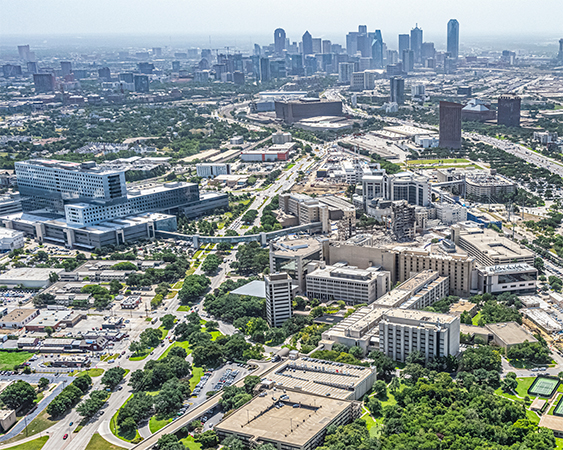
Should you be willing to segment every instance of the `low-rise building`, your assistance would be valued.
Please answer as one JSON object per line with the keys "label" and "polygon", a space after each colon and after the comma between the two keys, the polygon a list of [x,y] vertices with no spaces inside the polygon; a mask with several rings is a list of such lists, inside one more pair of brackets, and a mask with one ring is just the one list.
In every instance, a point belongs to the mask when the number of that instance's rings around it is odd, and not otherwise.
{"label": "low-rise building", "polygon": [[478,304],[468,301],[459,299],[459,301],[451,305],[450,304],[450,308],[449,313],[453,315],[460,316],[465,312],[469,313],[472,318],[477,314],[479,308]]}
{"label": "low-rise building", "polygon": [[329,397],[323,397],[296,391],[288,391],[284,394],[273,390],[264,391],[265,395],[256,397],[242,407],[227,416],[215,426],[215,431],[221,441],[228,437],[233,436],[242,441],[245,446],[250,446],[262,444],[272,444],[276,449],[299,450],[312,450],[323,443],[328,428],[348,424],[358,416],[361,409],[356,402],[346,401]]}
{"label": "low-rise building", "polygon": [[23,248],[25,241],[25,235],[23,232],[15,230],[4,228],[0,228],[0,252],[9,252],[15,249]]}
{"label": "low-rise building", "polygon": [[33,331],[45,331],[45,328],[49,327],[53,329],[62,328],[73,327],[81,320],[87,318],[86,314],[80,313],[73,310],[42,310],[41,314],[26,324],[26,330]]}
{"label": "low-rise building", "polygon": [[121,301],[121,305],[120,303],[122,309],[134,309],[138,307],[142,300],[142,296],[129,296],[127,297]]}
{"label": "low-rise building", "polygon": [[0,275],[0,285],[4,285],[10,287],[23,286],[29,288],[43,288],[49,286],[51,282],[50,277],[52,273],[58,274],[65,271],[64,269],[50,268],[29,268],[14,268]]}
{"label": "low-rise building", "polygon": [[490,331],[493,343],[505,349],[508,349],[513,346],[526,342],[533,343],[538,342],[536,338],[531,333],[515,322],[506,322],[502,323],[486,324],[484,328]]}
{"label": "low-rise building", "polygon": [[503,264],[478,268],[477,271],[477,285],[476,289],[481,293],[489,293],[496,294],[506,292],[517,294],[528,294],[536,292],[537,286],[538,270],[527,263],[516,263],[512,264]]}
{"label": "low-rise building", "polygon": [[0,412],[0,428],[1,428],[3,432],[7,432],[16,422],[16,414],[15,410],[7,409],[1,409]]}
{"label": "low-rise building", "polygon": [[231,164],[227,164],[197,163],[196,166],[196,170],[197,176],[205,178],[213,178],[219,175],[231,175]]}
{"label": "low-rise building", "polygon": [[27,325],[31,321],[39,315],[39,310],[35,309],[27,309],[19,308],[13,310],[4,316],[0,320],[0,328],[19,329]]}

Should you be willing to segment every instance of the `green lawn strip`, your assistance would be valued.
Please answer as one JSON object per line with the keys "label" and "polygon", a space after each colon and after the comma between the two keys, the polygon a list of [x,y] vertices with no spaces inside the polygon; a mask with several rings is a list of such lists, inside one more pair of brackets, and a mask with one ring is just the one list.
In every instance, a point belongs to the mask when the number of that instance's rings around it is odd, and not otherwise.
{"label": "green lawn strip", "polygon": [[378,423],[372,417],[368,412],[361,416],[362,419],[366,421],[366,426],[369,432],[371,437],[377,437],[380,433],[380,428]]}
{"label": "green lawn strip", "polygon": [[131,361],[139,361],[144,359],[155,349],[153,348],[149,348],[144,351],[136,356],[132,356],[128,359]]}
{"label": "green lawn strip", "polygon": [[563,450],[563,438],[555,438],[556,444],[556,450]]}
{"label": "green lawn strip", "polygon": [[155,433],[172,421],[172,418],[159,419],[158,420],[156,416],[152,416],[149,422],[149,428],[151,433]]}
{"label": "green lawn strip", "polygon": [[39,438],[16,446],[10,447],[11,450],[40,450],[45,444],[49,438],[49,436],[44,436]]}
{"label": "green lawn strip", "polygon": [[200,381],[204,373],[204,369],[199,367],[193,367],[192,376],[190,380],[190,388],[192,392],[195,387]]}
{"label": "green lawn strip", "polygon": [[158,359],[159,360],[163,359],[167,356],[170,351],[172,347],[181,347],[185,349],[188,355],[193,351],[189,348],[189,344],[188,341],[175,341],[173,344],[168,347],[165,351]]}
{"label": "green lawn strip", "polygon": [[470,163],[471,161],[467,159],[428,159],[424,160],[408,160],[405,162],[409,165],[428,164],[446,164],[451,163],[449,164],[462,163]]}
{"label": "green lawn strip", "polygon": [[34,419],[28,424],[26,429],[22,430],[22,432],[7,441],[2,443],[5,444],[16,442],[27,437],[32,436],[46,430],[58,422],[58,420],[52,420],[46,410],[44,410]]}
{"label": "green lawn strip", "polygon": [[551,407],[550,408],[548,412],[548,415],[553,415],[555,409],[560,399],[561,395],[559,394],[558,393],[554,402],[553,402]]}
{"label": "green lawn strip", "polygon": [[180,440],[189,450],[201,450],[201,444],[195,442],[193,437],[189,435],[185,438]]}
{"label": "green lawn strip", "polygon": [[30,359],[35,353],[25,352],[0,351],[0,370],[13,370],[14,366],[22,364]]}
{"label": "green lawn strip", "polygon": [[112,444],[104,439],[99,433],[95,433],[92,437],[85,450],[120,450],[124,448],[116,445]]}
{"label": "green lawn strip", "polygon": [[82,376],[87,374],[91,377],[93,378],[98,377],[102,375],[104,371],[104,369],[98,368],[94,368],[90,369],[81,371],[75,371],[70,374],[72,376]]}
{"label": "green lawn strip", "polygon": [[474,326],[478,326],[478,322],[481,316],[481,312],[479,311],[472,319],[472,323]]}
{"label": "green lawn strip", "polygon": [[177,311],[189,312],[191,308],[190,306],[186,305],[182,305],[178,307]]}
{"label": "green lawn strip", "polygon": [[184,281],[179,281],[173,285],[172,288],[173,289],[178,290],[182,288],[183,286]]}
{"label": "green lawn strip", "polygon": [[[136,438],[140,437],[138,430],[135,430],[135,433],[130,433],[126,435],[119,435],[119,428],[117,424],[117,417],[121,408],[116,411],[116,412],[111,419],[110,424],[110,429],[115,436],[125,441],[130,442]],[[127,402],[133,397],[133,393],[124,403],[122,407],[127,404]]]}
{"label": "green lawn strip", "polygon": [[563,383],[560,383],[558,387],[556,392],[560,392],[563,393]]}
{"label": "green lawn strip", "polygon": [[499,388],[495,390],[495,394],[506,398],[515,401],[522,401],[523,399],[516,396],[512,394],[504,392],[501,388]]}
{"label": "green lawn strip", "polygon": [[526,415],[528,419],[532,422],[536,424],[539,424],[540,419],[536,413],[532,411],[528,410],[526,410]]}

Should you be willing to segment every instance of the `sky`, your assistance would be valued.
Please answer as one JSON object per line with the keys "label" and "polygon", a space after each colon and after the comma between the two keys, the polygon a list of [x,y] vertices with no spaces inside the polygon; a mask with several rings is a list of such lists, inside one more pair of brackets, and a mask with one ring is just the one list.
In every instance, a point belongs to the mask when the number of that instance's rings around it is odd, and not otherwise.
{"label": "sky", "polygon": [[67,35],[70,41],[94,35],[105,36],[131,35],[148,37],[153,36],[197,36],[201,39],[236,38],[243,42],[255,42],[267,44],[273,41],[273,29],[283,27],[291,41],[298,41],[306,29],[314,36],[345,44],[345,33],[357,29],[358,24],[366,24],[370,31],[381,28],[384,40],[395,42],[397,33],[406,33],[418,23],[425,33],[425,40],[441,43],[445,40],[446,26],[448,19],[455,18],[460,22],[460,40],[499,37],[521,39],[532,37],[546,39],[551,43],[563,35],[563,0],[317,0],[109,0],[0,0],[0,45],[15,38],[39,38],[56,35]]}

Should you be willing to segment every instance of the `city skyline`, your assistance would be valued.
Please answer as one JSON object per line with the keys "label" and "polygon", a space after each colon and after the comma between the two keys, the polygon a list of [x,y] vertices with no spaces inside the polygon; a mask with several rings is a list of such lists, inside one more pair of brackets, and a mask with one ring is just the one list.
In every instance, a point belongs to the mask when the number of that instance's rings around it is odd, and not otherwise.
{"label": "city skyline", "polygon": [[[522,0],[512,1],[508,10],[504,1],[491,4],[478,0],[466,5],[452,5],[439,0],[428,0],[423,6],[412,7],[411,2],[404,0],[392,3],[357,1],[354,9],[341,8],[335,0],[327,0],[321,9],[319,2],[298,3],[290,0],[282,5],[273,4],[266,6],[255,0],[247,0],[234,4],[220,0],[214,8],[177,1],[165,1],[157,6],[143,0],[137,1],[123,0],[119,2],[99,1],[94,4],[78,5],[66,0],[41,2],[32,0],[27,4],[25,20],[21,20],[21,13],[19,4],[4,0],[0,2],[3,13],[0,19],[0,36],[16,35],[23,36],[74,34],[81,36],[98,35],[202,35],[253,37],[264,36],[276,28],[283,28],[291,40],[295,40],[307,30],[313,35],[332,40],[363,23],[368,24],[368,31],[379,29],[389,35],[408,32],[417,22],[431,40],[439,41],[435,37],[445,35],[447,21],[456,17],[461,23],[464,37],[477,38],[481,36],[544,36],[558,33],[558,19],[563,13],[563,4],[554,0],[544,0],[542,9]],[[295,7],[299,7],[300,14],[295,14]],[[232,20],[238,17],[245,20]]]}

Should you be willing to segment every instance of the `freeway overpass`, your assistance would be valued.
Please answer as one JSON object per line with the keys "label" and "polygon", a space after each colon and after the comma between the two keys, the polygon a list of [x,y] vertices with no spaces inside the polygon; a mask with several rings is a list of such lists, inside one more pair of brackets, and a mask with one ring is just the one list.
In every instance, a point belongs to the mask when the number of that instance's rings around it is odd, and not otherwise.
{"label": "freeway overpass", "polygon": [[[217,406],[222,396],[222,392],[219,392],[200,405],[185,414],[179,418],[173,421],[134,447],[133,450],[148,450],[153,448],[157,443],[159,438],[167,434],[172,434],[177,432],[195,420],[203,416],[210,410]],[[277,363],[273,363],[261,361],[249,361],[249,364],[253,364],[258,366],[258,370],[249,375],[262,377],[265,374],[273,370],[286,361],[283,360]],[[238,387],[244,386],[244,378],[233,384]]]}
{"label": "freeway overpass", "polygon": [[238,236],[202,236],[198,234],[192,235],[187,235],[179,233],[159,230],[155,233],[157,237],[166,238],[170,238],[178,240],[192,241],[195,249],[202,244],[227,242],[233,244],[246,242],[257,241],[262,245],[266,245],[268,241],[272,240],[278,237],[305,231],[311,234],[321,232],[322,228],[321,222],[313,222],[313,223],[296,226],[270,232],[262,232],[257,234]]}

